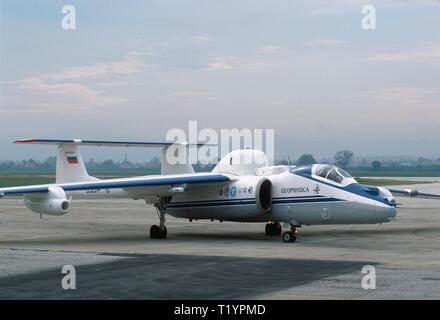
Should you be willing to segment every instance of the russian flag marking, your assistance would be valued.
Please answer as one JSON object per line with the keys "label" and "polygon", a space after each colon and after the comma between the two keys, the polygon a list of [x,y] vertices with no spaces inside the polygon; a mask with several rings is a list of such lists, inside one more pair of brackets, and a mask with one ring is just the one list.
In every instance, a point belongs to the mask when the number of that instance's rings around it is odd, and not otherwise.
{"label": "russian flag marking", "polygon": [[67,162],[70,164],[78,164],[78,160],[76,155],[72,152],[67,152],[66,154]]}

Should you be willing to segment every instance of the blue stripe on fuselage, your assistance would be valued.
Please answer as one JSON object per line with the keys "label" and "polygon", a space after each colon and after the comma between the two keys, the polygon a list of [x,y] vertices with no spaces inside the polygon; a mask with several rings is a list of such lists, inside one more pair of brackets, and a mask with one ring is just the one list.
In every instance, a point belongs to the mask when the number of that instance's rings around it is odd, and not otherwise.
{"label": "blue stripe on fuselage", "polygon": [[[252,205],[256,204],[255,199],[251,198],[245,198],[241,199],[231,199],[209,200],[200,201],[178,202],[169,203],[167,206],[169,208],[179,208],[198,207],[221,206],[246,205]],[[273,198],[273,204],[298,203],[310,203],[323,202],[346,201],[344,200],[335,198],[327,197],[320,195],[318,196],[287,197]]]}
{"label": "blue stripe on fuselage", "polygon": [[336,198],[328,197],[330,198],[324,197],[321,197],[317,198],[297,199],[294,198],[286,199],[279,200],[273,199],[273,204],[295,203],[307,203],[314,202],[312,203],[321,202],[328,202],[343,201],[347,201],[345,200]]}
{"label": "blue stripe on fuselage", "polygon": [[344,186],[338,186],[328,182],[314,178],[311,173],[312,169],[311,165],[308,166],[298,167],[290,169],[290,173],[303,177],[310,180],[330,186],[359,196],[385,204],[389,206],[396,206],[392,203],[391,203],[384,197],[379,194],[375,194],[371,192],[371,190],[362,185],[358,183],[352,183],[348,185]]}

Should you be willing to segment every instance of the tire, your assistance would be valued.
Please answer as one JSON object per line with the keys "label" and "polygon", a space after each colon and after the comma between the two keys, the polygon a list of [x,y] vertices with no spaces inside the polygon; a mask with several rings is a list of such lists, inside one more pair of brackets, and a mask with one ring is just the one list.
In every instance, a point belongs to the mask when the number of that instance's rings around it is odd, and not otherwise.
{"label": "tire", "polygon": [[272,228],[273,230],[272,224],[268,223],[265,226],[265,233],[267,236],[271,236],[272,234]]}
{"label": "tire", "polygon": [[265,227],[265,234],[268,236],[276,236],[280,235],[282,230],[281,225],[281,224],[277,222],[278,223],[267,223]]}
{"label": "tire", "polygon": [[294,232],[288,231],[284,233],[282,238],[283,238],[284,243],[285,242],[295,242],[296,238],[296,236],[292,233]]}
{"label": "tire", "polygon": [[162,237],[160,238],[165,238],[163,239],[167,238],[167,230],[166,226],[164,226],[164,230],[161,230],[161,235]]}
{"label": "tire", "polygon": [[156,225],[152,225],[150,229],[150,238],[153,239],[162,239],[167,237],[167,230],[165,226],[163,230],[158,226]]}
{"label": "tire", "polygon": [[281,236],[282,230],[281,224],[277,222],[276,224],[275,222],[274,235],[279,236],[280,234]]}

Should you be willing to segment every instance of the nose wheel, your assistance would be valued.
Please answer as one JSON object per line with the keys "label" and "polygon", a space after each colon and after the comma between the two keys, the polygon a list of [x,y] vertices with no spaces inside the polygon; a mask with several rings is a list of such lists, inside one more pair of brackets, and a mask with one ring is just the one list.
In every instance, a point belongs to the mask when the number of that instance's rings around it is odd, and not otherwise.
{"label": "nose wheel", "polygon": [[295,226],[291,226],[291,231],[287,231],[283,233],[282,237],[283,241],[287,243],[290,242],[295,242],[296,240],[297,234],[298,232]]}

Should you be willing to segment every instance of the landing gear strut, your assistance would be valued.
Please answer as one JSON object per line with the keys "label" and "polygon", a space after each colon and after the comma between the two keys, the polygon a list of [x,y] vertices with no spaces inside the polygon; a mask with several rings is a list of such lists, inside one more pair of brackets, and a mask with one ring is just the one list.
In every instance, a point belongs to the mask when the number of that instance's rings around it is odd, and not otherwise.
{"label": "landing gear strut", "polygon": [[281,224],[277,222],[273,223],[270,222],[266,224],[265,229],[265,234],[268,236],[276,236],[280,235],[282,230],[281,225]]}
{"label": "landing gear strut", "polygon": [[151,226],[150,231],[150,238],[155,239],[163,239],[167,237],[167,229],[165,225],[165,221],[166,221],[165,217],[166,211],[166,206],[170,199],[170,197],[160,197],[158,202],[153,205],[156,207],[160,223],[159,226],[155,225]]}
{"label": "landing gear strut", "polygon": [[282,238],[284,242],[295,242],[296,240],[296,236],[298,232],[295,226],[293,225],[291,225],[291,231],[288,231],[284,232]]}

